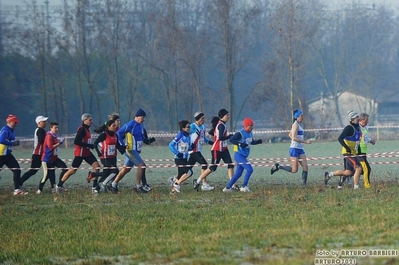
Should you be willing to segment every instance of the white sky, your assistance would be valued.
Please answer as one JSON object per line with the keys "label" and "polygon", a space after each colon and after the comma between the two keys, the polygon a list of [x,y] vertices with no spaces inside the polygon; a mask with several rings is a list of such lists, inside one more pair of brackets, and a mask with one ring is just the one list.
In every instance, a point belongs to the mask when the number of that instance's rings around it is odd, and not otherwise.
{"label": "white sky", "polygon": [[[334,10],[342,8],[342,6],[346,4],[357,3],[371,6],[374,2],[377,7],[382,5],[391,7],[395,9],[395,14],[399,14],[399,0],[320,0],[325,2],[326,4],[331,6]],[[34,1],[39,5],[44,5],[46,1],[48,1],[50,6],[61,7],[63,0],[0,0],[1,12],[7,12],[7,9],[11,8],[17,5],[23,6],[30,3],[30,4]],[[79,0],[66,0],[71,4],[76,2]],[[131,0],[129,1],[135,1]]]}
{"label": "white sky", "polygon": [[[386,5],[390,5],[399,8],[399,1],[397,0],[323,0],[327,3],[334,3],[334,2],[338,5],[342,5],[342,3],[349,3],[356,2],[366,4],[370,4],[374,3],[379,5],[381,4]],[[30,3],[33,1],[31,0],[0,0],[1,5],[4,6],[15,5],[19,5],[23,4]],[[50,5],[56,5],[60,6],[62,4],[62,0],[48,0]],[[45,4],[43,3],[47,0],[34,0],[39,4]],[[78,0],[69,0],[69,2],[73,2]]]}

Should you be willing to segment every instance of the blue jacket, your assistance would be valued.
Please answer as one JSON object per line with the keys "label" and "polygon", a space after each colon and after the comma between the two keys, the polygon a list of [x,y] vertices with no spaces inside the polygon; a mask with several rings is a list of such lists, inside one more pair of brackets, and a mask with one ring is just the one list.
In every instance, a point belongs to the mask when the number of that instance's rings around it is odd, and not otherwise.
{"label": "blue jacket", "polygon": [[126,151],[134,150],[140,153],[142,149],[143,141],[145,138],[144,130],[145,132],[145,130],[143,125],[139,123],[134,120],[131,120],[131,121],[123,125],[117,132],[119,143],[122,146],[126,146]]}
{"label": "blue jacket", "polygon": [[[177,159],[185,159],[187,160],[189,156],[189,152],[191,149],[191,140],[188,132],[181,130],[169,144],[169,149],[175,154],[174,158]],[[180,157],[176,156],[180,153],[184,154],[183,155],[183,157]]]}
{"label": "blue jacket", "polygon": [[15,137],[14,130],[9,127],[10,126],[5,125],[0,131],[0,156],[4,156],[11,153],[12,151],[13,142],[15,141]]}
{"label": "blue jacket", "polygon": [[[255,145],[259,144],[258,141],[253,140],[253,133],[251,132],[246,132],[243,127],[241,130],[236,133],[230,138],[230,142],[235,145],[234,150],[234,151],[239,153],[246,157],[248,157],[250,153],[250,145]],[[243,147],[242,144],[247,145]]]}

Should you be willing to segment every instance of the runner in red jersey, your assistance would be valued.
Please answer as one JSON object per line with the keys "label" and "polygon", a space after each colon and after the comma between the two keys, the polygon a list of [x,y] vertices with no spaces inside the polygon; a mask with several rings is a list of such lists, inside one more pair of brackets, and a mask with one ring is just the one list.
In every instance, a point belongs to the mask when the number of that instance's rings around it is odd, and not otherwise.
{"label": "runner in red jersey", "polygon": [[45,130],[47,123],[48,117],[45,117],[40,115],[36,117],[35,121],[38,127],[35,129],[34,136],[34,147],[31,159],[31,165],[29,170],[23,174],[23,175],[20,180],[20,186],[22,187],[24,182],[37,173],[41,166],[42,165],[41,158],[42,153],[43,145],[46,135],[46,130]]}
{"label": "runner in red jersey", "polygon": [[59,148],[61,144],[65,141],[65,138],[57,138],[57,134],[59,129],[59,126],[57,122],[50,122],[50,131],[46,133],[45,140],[43,146],[43,151],[41,157],[42,164],[43,168],[43,176],[39,184],[39,187],[35,194],[42,194],[44,186],[48,178],[50,180],[51,186],[53,194],[56,191],[55,186],[55,168],[61,168],[60,178],[61,180],[63,176],[67,171],[67,166],[58,156]]}
{"label": "runner in red jersey", "polygon": [[[230,180],[233,176],[234,172],[234,166],[227,144],[227,140],[231,138],[233,134],[229,134],[227,127],[227,122],[230,118],[229,112],[225,109],[221,109],[218,113],[219,120],[215,127],[211,131],[214,137],[214,142],[211,148],[212,162],[210,169],[214,172],[217,168],[217,164],[222,160],[227,164],[228,172],[228,176]],[[232,190],[240,190],[235,184]]]}
{"label": "runner in red jersey", "polygon": [[[93,167],[94,172],[99,172],[100,166],[95,156],[92,154],[91,149],[94,149],[94,146],[91,142],[91,134],[89,129],[93,122],[92,115],[87,113],[86,113],[81,116],[82,125],[78,127],[74,142],[75,146],[74,157],[71,168],[67,171],[59,182],[57,186],[57,193],[62,192],[64,183],[71,175],[75,174],[77,170],[80,166],[84,160]],[[96,194],[97,178],[93,182],[93,186],[92,191]]]}
{"label": "runner in red jersey", "polygon": [[106,184],[113,179],[119,172],[117,165],[117,149],[121,154],[125,154],[125,147],[120,145],[118,140],[118,136],[115,130],[117,129],[117,124],[116,120],[119,120],[119,116],[118,119],[110,119],[102,126],[96,129],[95,132],[99,133],[99,137],[95,140],[94,145],[95,149],[100,160],[104,167],[103,172],[93,173],[95,177],[101,176],[98,184],[96,188],[97,191],[107,191]]}

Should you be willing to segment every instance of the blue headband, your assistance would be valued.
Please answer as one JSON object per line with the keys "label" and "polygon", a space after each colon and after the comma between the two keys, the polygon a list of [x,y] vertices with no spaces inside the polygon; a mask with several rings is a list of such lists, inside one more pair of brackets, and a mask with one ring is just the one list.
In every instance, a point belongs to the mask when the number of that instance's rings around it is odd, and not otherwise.
{"label": "blue headband", "polygon": [[297,110],[294,114],[294,116],[293,114],[294,119],[300,118],[299,117],[303,112],[301,110]]}

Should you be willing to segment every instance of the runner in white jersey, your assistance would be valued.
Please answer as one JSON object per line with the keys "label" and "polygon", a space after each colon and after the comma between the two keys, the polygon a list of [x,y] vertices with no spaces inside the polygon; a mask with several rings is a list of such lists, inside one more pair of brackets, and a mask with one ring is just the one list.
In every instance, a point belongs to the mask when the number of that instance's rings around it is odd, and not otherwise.
{"label": "runner in white jersey", "polygon": [[194,189],[199,190],[200,183],[202,182],[201,190],[208,191],[215,189],[207,183],[206,178],[213,171],[209,167],[207,162],[202,153],[203,144],[206,143],[212,145],[214,142],[210,140],[205,137],[206,131],[206,126],[204,125],[205,117],[204,113],[199,111],[194,114],[195,122],[190,125],[190,133],[191,143],[193,143],[193,149],[191,153],[190,152],[189,164],[195,165],[195,163],[199,163],[201,166],[201,174],[198,179],[194,179],[193,182]]}
{"label": "runner in white jersey", "polygon": [[280,169],[292,173],[296,173],[298,170],[298,164],[300,164],[302,168],[302,178],[303,186],[307,186],[308,166],[306,156],[304,149],[304,144],[311,144],[311,140],[304,140],[304,131],[301,125],[303,118],[303,112],[300,110],[295,110],[293,114],[293,122],[291,130],[289,136],[291,139],[291,143],[289,151],[290,158],[291,164],[290,166],[284,166],[277,163],[274,164],[271,170],[272,175]]}

